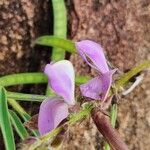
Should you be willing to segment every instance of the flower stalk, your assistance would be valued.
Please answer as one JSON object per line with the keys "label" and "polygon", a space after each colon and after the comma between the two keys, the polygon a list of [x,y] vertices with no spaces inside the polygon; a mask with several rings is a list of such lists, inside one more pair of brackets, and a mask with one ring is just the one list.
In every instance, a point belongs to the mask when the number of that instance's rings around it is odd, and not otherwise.
{"label": "flower stalk", "polygon": [[137,74],[141,72],[141,71],[149,68],[150,66],[150,60],[147,60],[142,63],[134,67],[129,71],[121,76],[120,77],[116,82],[115,84],[116,88],[116,89],[120,89],[122,87],[126,84],[127,84],[128,81]]}

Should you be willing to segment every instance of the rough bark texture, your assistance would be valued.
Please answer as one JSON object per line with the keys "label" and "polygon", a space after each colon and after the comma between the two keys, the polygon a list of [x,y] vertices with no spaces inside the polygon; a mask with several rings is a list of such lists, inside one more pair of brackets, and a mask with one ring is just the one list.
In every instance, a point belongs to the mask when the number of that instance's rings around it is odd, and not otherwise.
{"label": "rough bark texture", "polygon": [[48,34],[50,31],[50,24],[48,20],[50,19],[48,3],[48,1],[43,2],[35,0],[4,0],[0,1],[0,56],[0,73],[1,75],[19,72],[23,72],[32,70],[37,70],[39,67],[41,62],[41,58],[45,54],[44,50],[42,53],[40,49],[34,49],[32,45],[33,40],[37,37],[42,34]]}
{"label": "rough bark texture", "polygon": [[[49,50],[42,47],[33,48],[32,44],[33,40],[41,35],[49,34],[51,32],[50,29],[52,22],[49,21],[51,16],[50,11],[51,5],[47,0],[43,1],[33,0],[0,0],[0,76],[20,72],[25,72],[38,71],[48,62],[49,56]],[[25,108],[28,108],[30,112],[32,112],[38,109],[30,103],[20,103],[24,104]],[[13,88],[13,90],[21,90],[25,92],[29,93],[31,88],[30,86],[24,86],[26,87],[19,86],[19,88]],[[37,93],[42,88],[34,88],[34,92]],[[4,149],[2,141],[0,143],[0,149]],[[2,140],[2,136],[0,139]]]}
{"label": "rough bark texture", "polygon": [[[138,64],[146,59],[150,59],[150,4],[148,0],[101,0],[67,0],[66,5],[68,9],[68,15],[69,21],[68,25],[69,31],[69,37],[76,41],[84,39],[91,39],[99,43],[101,43],[104,48],[108,58],[114,66],[118,67],[122,71],[126,71],[136,64]],[[0,75],[8,74],[12,73],[30,71],[39,71],[45,63],[48,62],[48,51],[43,50],[42,46],[34,49],[31,45],[33,40],[40,35],[50,33],[50,20],[49,22],[50,14],[50,6],[48,1],[32,0],[1,0],[0,5]],[[150,150],[150,108],[149,110],[150,102],[150,79],[148,73],[143,73],[145,74],[143,82],[129,95],[121,99],[119,106],[119,116],[118,120],[119,124],[119,131],[121,135],[125,140],[131,150]],[[90,119],[86,121],[82,122],[70,128],[69,138],[64,145],[64,149],[80,150],[88,149],[92,150],[101,148],[100,144],[102,143],[102,136],[98,133],[96,128]],[[87,66],[78,55],[72,55],[70,59],[74,64],[77,74],[84,75],[91,74],[91,77],[95,75],[94,71]]]}

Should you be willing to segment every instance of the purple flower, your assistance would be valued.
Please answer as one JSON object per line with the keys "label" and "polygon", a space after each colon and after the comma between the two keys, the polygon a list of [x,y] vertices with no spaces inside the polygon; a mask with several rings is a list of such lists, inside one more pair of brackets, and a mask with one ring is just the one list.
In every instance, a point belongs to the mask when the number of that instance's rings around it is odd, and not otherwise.
{"label": "purple flower", "polygon": [[111,87],[112,80],[112,76],[116,70],[117,69],[111,70],[110,70],[107,64],[102,47],[98,44],[92,41],[88,40],[82,40],[84,41],[76,42],[76,48],[81,56],[87,63],[89,65],[93,68],[97,70],[99,74],[99,76],[94,78],[87,83],[80,86],[81,91],[83,96],[91,98],[97,100],[101,100],[105,101],[108,95],[110,87]]}
{"label": "purple flower", "polygon": [[43,101],[40,107],[38,122],[38,128],[41,135],[45,134],[50,131],[57,127],[69,114],[68,107],[70,105],[74,105],[75,103],[74,93],[75,87],[75,77],[74,70],[72,65],[69,61],[65,60],[63,60],[55,63],[47,64],[44,71],[47,76],[48,76],[49,84],[58,96],[51,98],[48,99]]}

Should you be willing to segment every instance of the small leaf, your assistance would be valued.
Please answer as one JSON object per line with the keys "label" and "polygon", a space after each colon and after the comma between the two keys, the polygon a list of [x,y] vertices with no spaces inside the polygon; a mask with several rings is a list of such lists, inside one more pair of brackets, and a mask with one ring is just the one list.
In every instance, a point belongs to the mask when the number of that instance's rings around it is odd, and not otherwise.
{"label": "small leaf", "polygon": [[48,36],[42,36],[35,40],[35,44],[43,45],[46,46],[50,46],[59,48],[63,48],[62,49],[67,51],[71,53],[75,53],[76,52],[75,43],[70,40],[65,39],[54,36],[50,36],[46,35]]}
{"label": "small leaf", "polygon": [[[22,84],[36,84],[47,83],[48,81],[48,80],[47,76],[43,73],[36,72],[38,73],[20,73],[9,75],[4,76],[0,78],[0,85],[5,87],[8,86],[12,86]],[[76,79],[77,84],[83,84],[83,83],[87,82],[88,78],[89,78],[91,77],[81,76],[77,76]],[[7,95],[11,94],[13,93],[10,93]],[[23,95],[22,95],[23,97],[25,96]]]}
{"label": "small leaf", "polygon": [[0,77],[0,85],[5,87],[8,86],[16,85],[21,84],[34,84],[47,83],[47,78],[45,74],[43,73],[38,72],[34,73],[30,73],[32,72],[28,73],[20,73],[9,75],[5,75],[7,76]]}
{"label": "small leaf", "polygon": [[17,100],[24,101],[29,101],[42,102],[43,100],[49,98],[47,96],[34,94],[26,94],[22,93],[12,92],[7,91],[7,97],[10,98]]}
{"label": "small leaf", "polygon": [[113,104],[111,107],[110,113],[111,123],[114,128],[116,123],[117,117],[117,104]]}
{"label": "small leaf", "polygon": [[0,87],[0,123],[1,129],[3,136],[6,149],[7,150],[15,150],[15,146],[14,139],[13,131],[11,125],[9,115],[7,102],[6,93],[5,89],[2,87]]}
{"label": "small leaf", "polygon": [[[24,121],[28,121],[31,117],[18,103],[13,99],[8,99],[9,104],[12,106],[23,119]],[[32,132],[35,136],[39,136],[39,132],[36,130],[32,130]]]}
{"label": "small leaf", "polygon": [[15,129],[22,140],[26,139],[29,135],[26,129],[22,123],[20,119],[14,111],[10,110],[9,111],[11,120],[13,125],[14,125]]}

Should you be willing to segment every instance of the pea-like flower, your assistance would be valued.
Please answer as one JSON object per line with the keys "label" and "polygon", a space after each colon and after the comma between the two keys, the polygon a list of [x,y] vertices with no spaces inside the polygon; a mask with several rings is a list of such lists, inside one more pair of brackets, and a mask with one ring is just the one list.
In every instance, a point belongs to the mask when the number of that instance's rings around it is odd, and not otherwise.
{"label": "pea-like flower", "polygon": [[45,68],[45,73],[48,77],[48,82],[50,86],[54,91],[57,95],[57,96],[43,101],[40,107],[39,115],[38,120],[38,128],[41,135],[45,134],[57,127],[64,119],[68,117],[69,114],[68,107],[75,104],[74,89],[75,91],[75,75],[73,67],[71,63],[72,62],[70,62],[66,60],[63,60],[55,63],[53,63],[47,64]]}
{"label": "pea-like flower", "polygon": [[106,57],[105,59],[104,53],[102,47],[98,43],[88,40],[82,40],[84,41],[76,42],[76,48],[81,56],[87,63],[89,65],[93,68],[97,70],[99,75],[96,77],[92,79],[87,83],[80,86],[81,91],[83,96],[91,98],[97,100],[101,100],[105,101],[108,95],[112,82],[112,76],[116,70],[117,69],[111,70],[110,70],[107,64]]}

